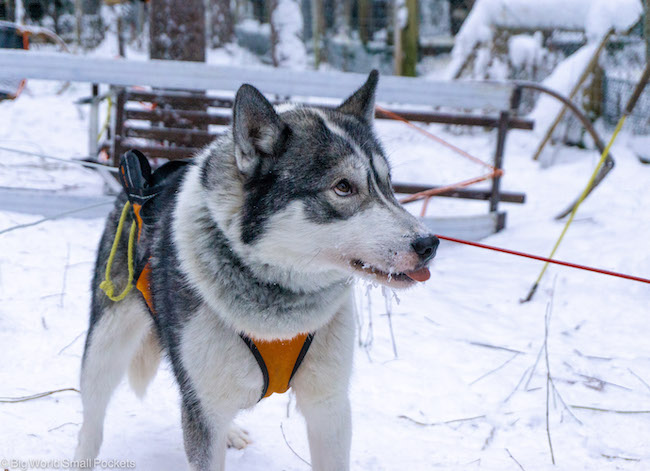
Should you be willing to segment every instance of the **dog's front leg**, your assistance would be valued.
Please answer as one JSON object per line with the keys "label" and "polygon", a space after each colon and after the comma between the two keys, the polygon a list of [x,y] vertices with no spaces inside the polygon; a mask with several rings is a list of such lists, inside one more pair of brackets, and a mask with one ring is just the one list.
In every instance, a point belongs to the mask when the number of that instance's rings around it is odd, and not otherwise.
{"label": "dog's front leg", "polygon": [[305,398],[298,398],[298,404],[306,420],[312,467],[314,471],[349,471],[351,436],[351,417],[349,400],[346,393],[340,393],[333,396],[313,400]]}
{"label": "dog's front leg", "polygon": [[228,434],[234,413],[214,415],[205,414],[197,400],[184,400],[182,407],[182,422],[185,448],[190,466],[193,471],[225,471],[225,458]]}

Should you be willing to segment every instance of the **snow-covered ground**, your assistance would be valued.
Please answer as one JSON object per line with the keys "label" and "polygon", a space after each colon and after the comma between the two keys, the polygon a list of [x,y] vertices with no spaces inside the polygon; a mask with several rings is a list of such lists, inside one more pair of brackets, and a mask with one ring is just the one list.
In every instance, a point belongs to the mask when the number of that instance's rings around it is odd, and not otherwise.
{"label": "snow-covered ground", "polygon": [[[538,262],[443,242],[427,283],[402,293],[388,307],[380,289],[359,285],[359,342],[351,391],[354,428],[352,458],[353,470],[552,470],[546,423],[547,362],[542,352],[548,311],[548,365],[559,395],[551,394],[548,416],[557,470],[650,469],[650,330],[650,286],[567,268],[550,267],[533,302],[520,304],[542,266]],[[103,220],[57,220],[0,235],[0,396],[13,397],[76,386],[87,321],[91,270]],[[629,148],[630,138],[624,132],[612,149],[618,165],[582,207],[558,254],[557,258],[648,277],[650,273],[650,166],[642,166]],[[598,158],[596,151],[557,148],[553,166],[544,169],[529,159],[540,137],[528,132],[512,132],[506,147],[504,189],[527,192],[526,205],[502,205],[509,212],[506,230],[483,241],[489,244],[546,255],[562,228],[552,217],[576,197]],[[168,365],[164,364],[142,403],[123,383],[110,405],[100,458],[133,460],[142,470],[187,470],[183,449],[177,390]],[[72,102],[89,91],[76,84],[59,97],[54,84],[32,82],[18,101],[0,103],[0,145],[62,156],[84,156],[86,118]],[[77,392],[63,392],[32,401],[0,404],[0,459],[64,459],[72,456],[81,419],[81,404]],[[230,470],[309,470],[290,448],[307,460],[309,455],[303,423],[289,394],[272,396],[238,418],[255,442],[242,451],[228,450],[227,465]],[[379,122],[377,127],[393,162],[395,180],[442,184],[480,174],[482,170],[398,123]],[[103,181],[91,171],[0,151],[0,186],[43,188],[99,195]],[[496,136],[480,131],[464,135],[436,125],[428,129],[481,158],[490,159]],[[485,213],[486,203],[438,199],[430,203],[430,215]],[[0,211],[0,229],[37,220],[37,216]],[[397,358],[393,352],[387,312],[391,312]],[[609,410],[566,409],[565,404]]]}

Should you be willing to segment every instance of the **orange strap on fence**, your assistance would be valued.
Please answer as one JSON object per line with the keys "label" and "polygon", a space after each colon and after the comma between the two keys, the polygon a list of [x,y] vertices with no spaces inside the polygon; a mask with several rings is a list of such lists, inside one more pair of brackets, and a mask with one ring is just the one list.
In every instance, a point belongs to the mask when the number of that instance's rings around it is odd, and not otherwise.
{"label": "orange strap on fence", "polygon": [[479,164],[491,170],[491,172],[482,176],[476,177],[440,187],[419,192],[399,200],[400,203],[404,204],[425,198],[420,216],[425,215],[430,197],[453,190],[469,186],[483,181],[502,176],[504,172],[502,169],[498,169],[439,137],[420,127],[415,125],[408,120],[399,115],[380,106],[375,106],[376,110],[382,114],[394,120],[403,122],[408,126],[420,133],[446,147],[474,162]]}

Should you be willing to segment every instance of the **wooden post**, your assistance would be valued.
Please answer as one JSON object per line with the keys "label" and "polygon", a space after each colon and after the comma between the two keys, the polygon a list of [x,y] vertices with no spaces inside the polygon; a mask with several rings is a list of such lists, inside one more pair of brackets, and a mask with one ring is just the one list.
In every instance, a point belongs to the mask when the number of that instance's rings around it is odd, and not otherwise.
{"label": "wooden post", "polygon": [[99,92],[99,84],[92,84],[91,89],[91,96],[89,117],[88,148],[88,154],[91,158],[95,158],[97,156],[98,148],[97,140],[99,131],[99,102],[98,98]]}
{"label": "wooden post", "polygon": [[[494,169],[501,170],[503,163],[503,158],[508,128],[509,126],[509,112],[503,110],[500,114],[494,162]],[[492,193],[490,199],[490,212],[497,212],[499,199],[500,183],[501,177],[497,175],[492,180]]]}
{"label": "wooden post", "polygon": [[116,27],[117,31],[118,53],[119,57],[125,57],[125,44],[123,26],[122,13],[120,8],[118,6],[117,12],[118,12],[117,16]]}
{"label": "wooden post", "polygon": [[322,0],[311,0],[312,24],[312,37],[313,41],[314,63],[315,68],[318,69],[321,61],[321,47],[322,35],[324,28],[324,22],[323,5]]}
{"label": "wooden post", "polygon": [[82,14],[83,16],[82,1],[80,0],[74,0],[75,16],[75,34],[77,46],[81,50],[82,43],[81,39],[82,33]]}
{"label": "wooden post", "polygon": [[15,4],[16,0],[6,0],[5,5],[5,15],[4,19],[7,21],[11,22],[15,22],[16,21],[15,12]]}
{"label": "wooden post", "polygon": [[371,0],[358,0],[357,4],[358,8],[358,12],[357,16],[358,20],[359,36],[363,44],[366,45],[370,38],[370,28],[372,13],[371,4]]}
{"label": "wooden post", "polygon": [[398,76],[402,75],[403,63],[402,36],[403,31],[401,27],[400,15],[402,7],[404,9],[404,0],[393,0],[393,47],[394,55],[393,59],[394,63],[394,74]]}
{"label": "wooden post", "polygon": [[643,0],[643,14],[644,18],[643,23],[643,33],[645,37],[645,58],[646,62],[650,62],[650,0]]}
{"label": "wooden post", "polygon": [[402,75],[416,77],[416,67],[418,59],[419,21],[419,17],[418,0],[406,0],[406,5],[408,13],[408,17],[406,26],[402,32],[401,42],[402,44]]}
{"label": "wooden post", "polygon": [[114,118],[112,122],[112,138],[111,155],[114,167],[118,167],[119,165],[122,153],[122,148],[119,139],[123,134],[123,133],[125,98],[125,93],[123,89],[116,92],[116,102],[114,114]]}

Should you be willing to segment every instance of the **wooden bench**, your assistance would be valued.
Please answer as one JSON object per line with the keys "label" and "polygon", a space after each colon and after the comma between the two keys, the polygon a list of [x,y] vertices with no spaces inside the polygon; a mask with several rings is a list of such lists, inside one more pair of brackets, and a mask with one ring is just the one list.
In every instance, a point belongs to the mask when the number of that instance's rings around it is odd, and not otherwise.
{"label": "wooden bench", "polygon": [[[121,155],[130,148],[137,148],[151,158],[173,160],[188,158],[212,141],[231,121],[232,97],[207,96],[189,91],[145,90],[130,87],[115,89],[116,103],[112,135],[102,143],[101,148],[108,152],[114,165],[118,166]],[[502,156],[506,133],[510,129],[532,130],[533,122],[510,115],[499,115],[441,112],[385,107],[381,107],[407,120],[424,123],[438,123],[500,129],[495,156]],[[491,200],[494,195],[492,190],[457,189],[443,193],[437,196],[482,200]],[[434,187],[432,185],[395,183],[394,188],[397,193],[412,194]],[[524,203],[525,194],[499,191],[496,202]],[[379,109],[376,113],[376,119],[394,119]],[[285,100],[272,100],[277,104]],[[498,169],[501,159],[496,159]],[[322,106],[329,106],[323,103],[316,103]]]}
{"label": "wooden bench", "polygon": [[[0,50],[0,76],[15,76],[29,78],[85,82],[92,85],[93,96],[89,130],[89,149],[92,155],[97,153],[99,84],[109,84],[116,103],[112,122],[110,139],[103,144],[109,152],[114,163],[127,148],[136,147],[154,158],[176,159],[189,157],[194,152],[211,141],[230,121],[230,110],[234,93],[242,83],[250,83],[270,97],[280,97],[277,101],[290,101],[319,104],[338,103],[365,81],[366,75],[340,72],[299,71],[284,69],[215,66],[202,63],[167,61],[132,61],[121,59],[108,59],[48,53]],[[503,155],[507,134],[510,129],[532,129],[533,123],[517,116],[522,90],[512,83],[437,81],[403,77],[382,76],[377,91],[377,100],[382,107],[415,122],[476,126],[495,129],[497,134],[493,165],[499,169],[503,167]],[[477,232],[473,228],[476,222],[469,219],[468,229],[476,234],[497,231],[505,226],[505,214],[498,211],[498,202],[524,203],[524,194],[500,191],[500,177],[495,177],[489,190],[458,189],[438,195],[489,201],[489,214],[481,222],[483,229]],[[418,192],[431,186],[395,182],[396,191],[404,193]],[[386,118],[380,112],[378,118]],[[143,85],[146,89],[135,89]]]}

